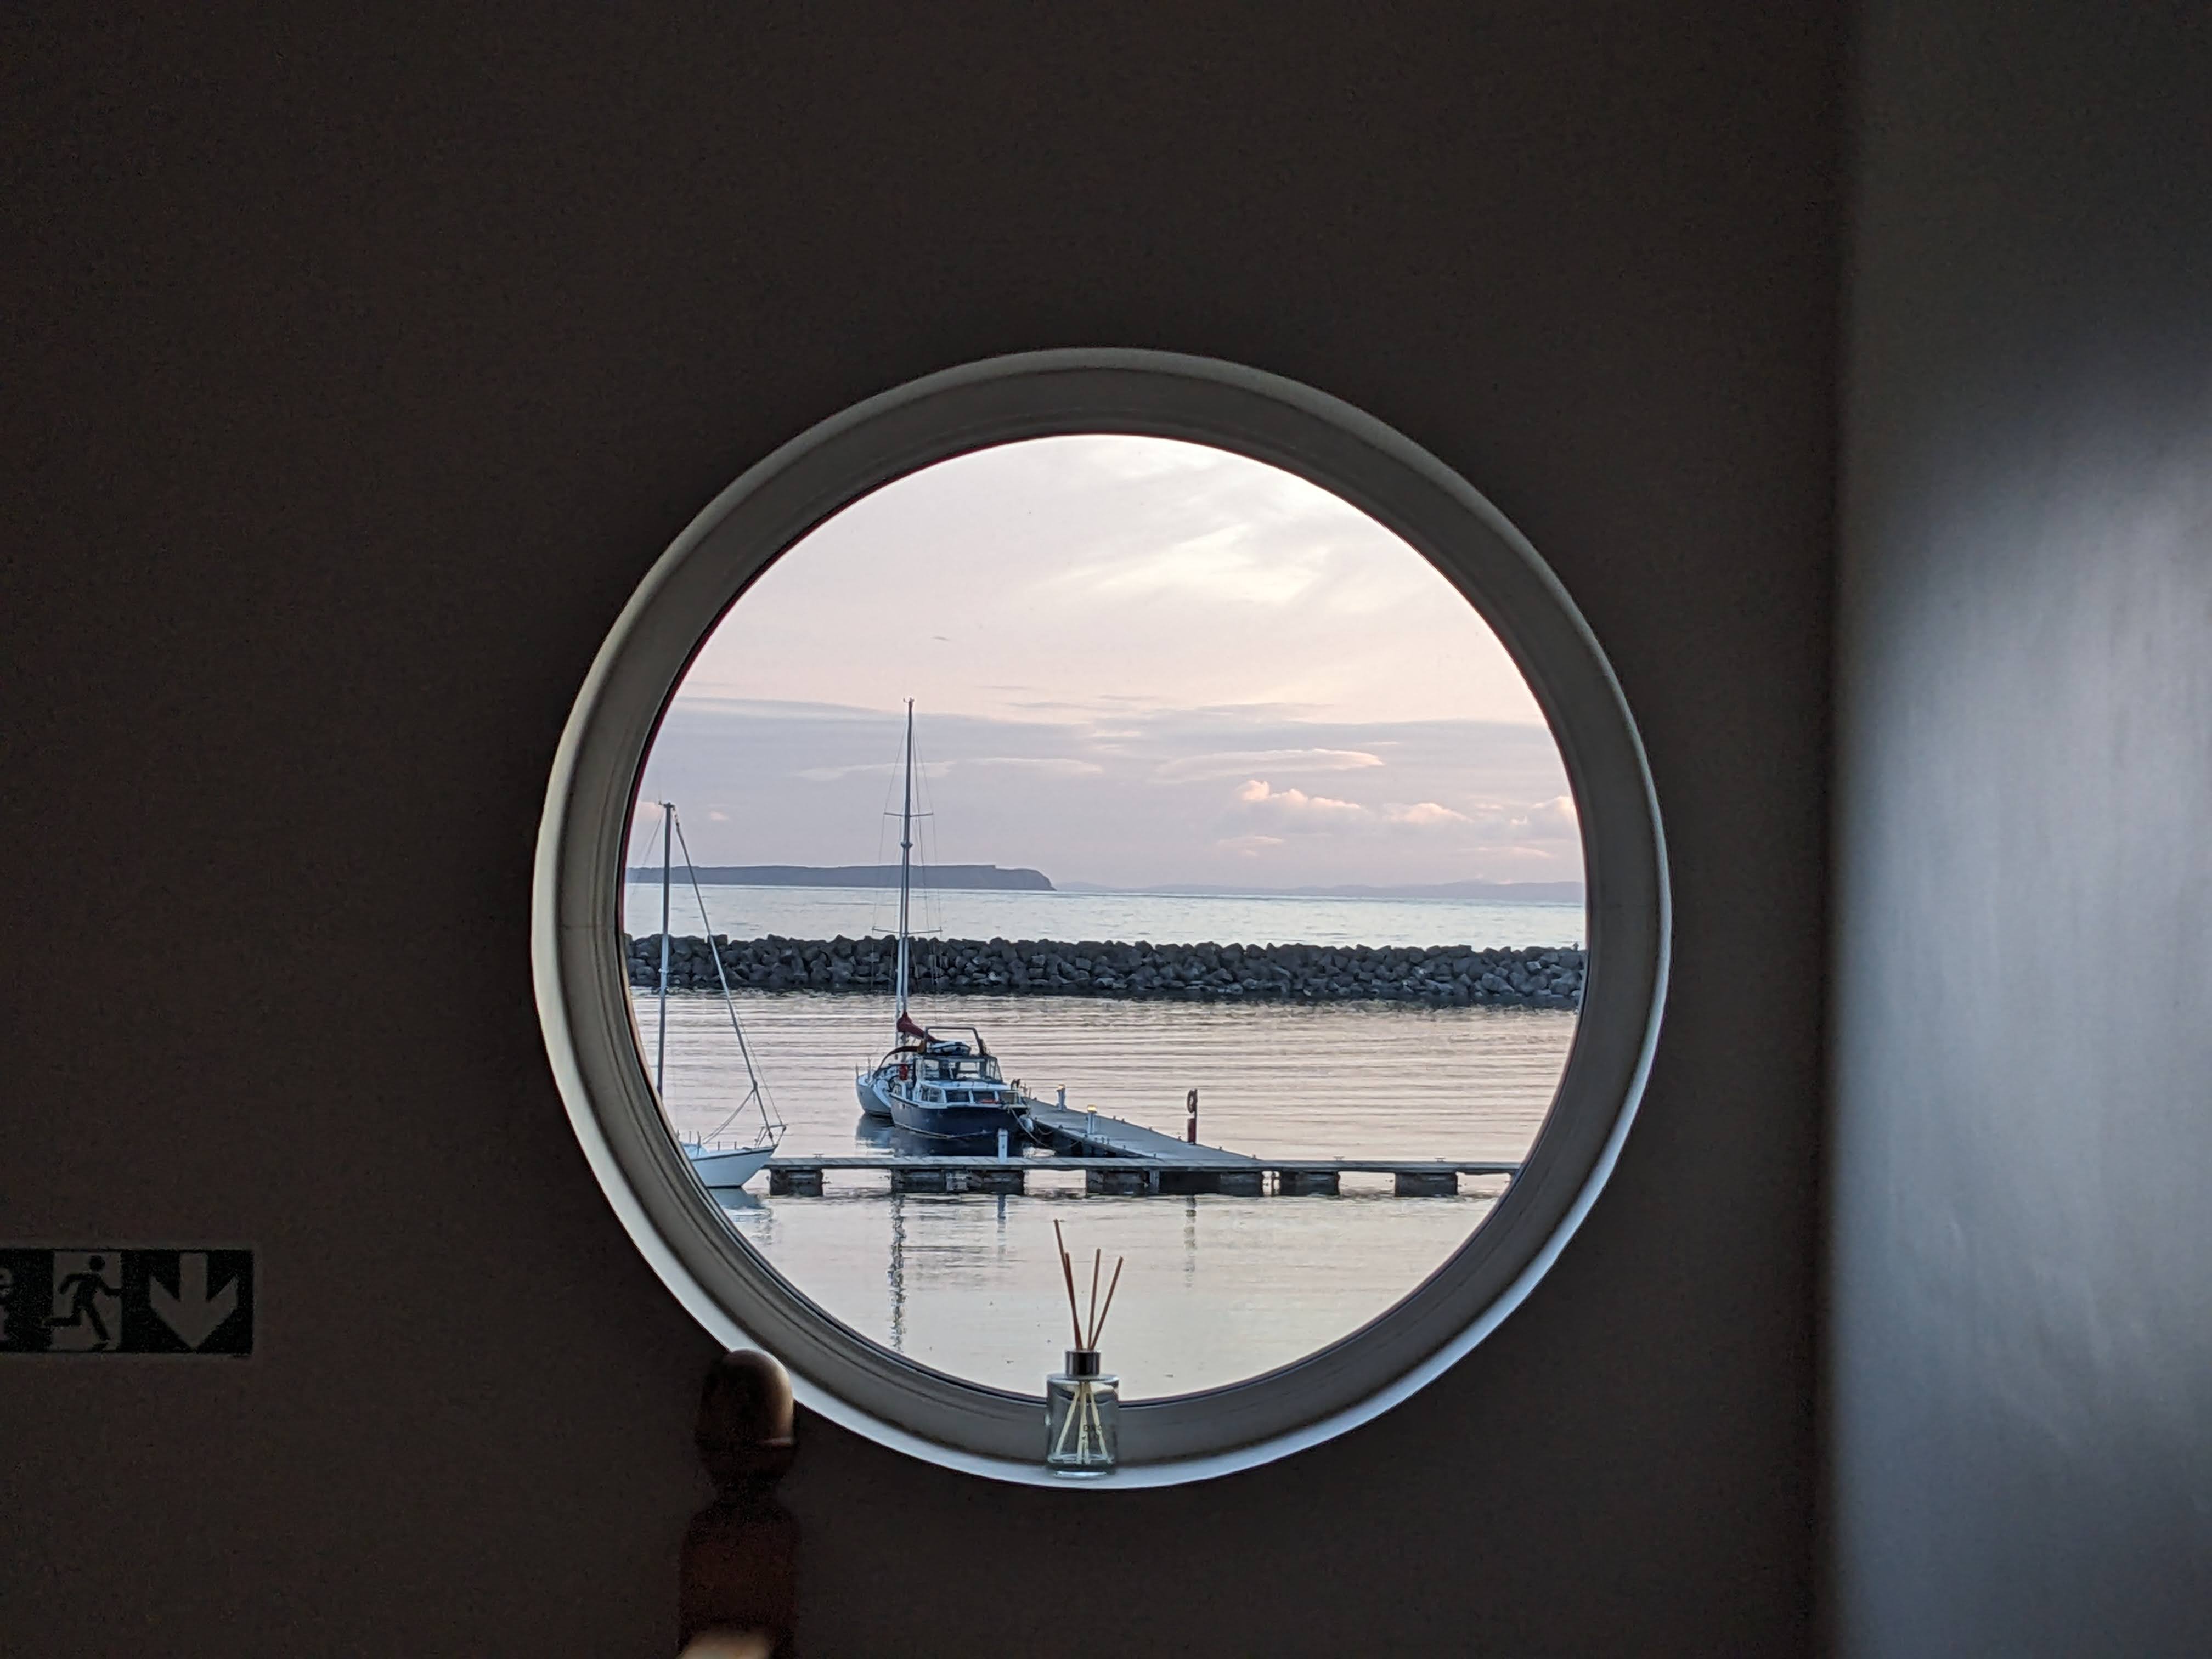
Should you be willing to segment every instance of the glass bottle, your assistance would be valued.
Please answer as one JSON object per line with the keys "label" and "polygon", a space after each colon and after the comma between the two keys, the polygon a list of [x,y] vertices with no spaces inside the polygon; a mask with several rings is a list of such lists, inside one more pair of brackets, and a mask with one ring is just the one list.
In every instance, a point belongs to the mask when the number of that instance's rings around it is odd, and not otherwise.
{"label": "glass bottle", "polygon": [[1073,1478],[1110,1474],[1118,1458],[1119,1376],[1102,1372],[1097,1350],[1066,1350],[1064,1372],[1047,1377],[1046,1465],[1054,1473]]}

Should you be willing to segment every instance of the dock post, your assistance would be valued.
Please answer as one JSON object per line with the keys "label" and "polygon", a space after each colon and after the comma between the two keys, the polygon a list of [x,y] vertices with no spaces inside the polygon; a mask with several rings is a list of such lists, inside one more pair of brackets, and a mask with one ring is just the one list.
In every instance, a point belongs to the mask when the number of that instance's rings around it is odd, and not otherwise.
{"label": "dock post", "polygon": [[1159,1194],[1188,1195],[1220,1192],[1219,1176],[1211,1170],[1188,1170],[1170,1165],[1158,1167],[1155,1172],[1152,1191]]}
{"label": "dock post", "polygon": [[1397,1196],[1426,1196],[1456,1195],[1458,1189],[1458,1176],[1455,1170],[1431,1171],[1400,1170],[1395,1174],[1395,1192]]}
{"label": "dock post", "polygon": [[1199,1091],[1195,1087],[1188,1091],[1186,1140],[1187,1144],[1196,1145],[1198,1141],[1199,1112]]}
{"label": "dock post", "polygon": [[890,1171],[890,1190],[895,1193],[943,1193],[965,1190],[962,1172],[934,1169],[895,1169]]}

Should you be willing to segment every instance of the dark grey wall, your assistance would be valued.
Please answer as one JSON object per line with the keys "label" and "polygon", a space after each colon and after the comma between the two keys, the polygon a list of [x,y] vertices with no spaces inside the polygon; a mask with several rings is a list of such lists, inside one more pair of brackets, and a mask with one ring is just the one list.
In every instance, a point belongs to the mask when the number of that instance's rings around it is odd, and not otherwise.
{"label": "dark grey wall", "polygon": [[1831,1289],[1836,1643],[1842,1654],[2203,1654],[2212,1637],[2212,16],[2202,6],[1915,3],[1875,7],[1859,46],[1863,140],[1850,309],[1839,706]]}
{"label": "dark grey wall", "polygon": [[[1199,3],[1133,9],[659,7],[599,21],[307,21],[300,7],[234,24],[173,9],[17,9],[5,51],[8,371],[0,853],[10,872],[0,1237],[252,1242],[262,1250],[264,1348],[248,1365],[0,1364],[0,1596],[10,1650],[41,1654],[655,1653],[671,1633],[674,1543],[702,1492],[687,1442],[707,1343],[637,1259],[571,1140],[544,1063],[526,965],[528,866],[552,746],[591,654],[632,584],[692,513],[755,457],[851,398],[966,358],[1049,344],[1133,343],[1225,356],[1310,381],[1394,422],[1487,489],[1551,556],[1611,651],[1648,736],[1674,851],[1680,929],[1670,1024],[1645,1111],[1608,1194],[1538,1297],[1452,1376],[1370,1429],[1288,1463],[1202,1488],[1098,1501],[957,1479],[809,1421],[790,1495],[808,1528],[805,1639],[817,1654],[1178,1651],[1789,1654],[1803,1645],[1811,1574],[1811,1164],[1818,1073],[1839,29],[1823,10],[1623,0],[1594,5],[1421,3],[1286,24],[1279,8]],[[1106,1575],[1079,1629],[1060,1585]]]}

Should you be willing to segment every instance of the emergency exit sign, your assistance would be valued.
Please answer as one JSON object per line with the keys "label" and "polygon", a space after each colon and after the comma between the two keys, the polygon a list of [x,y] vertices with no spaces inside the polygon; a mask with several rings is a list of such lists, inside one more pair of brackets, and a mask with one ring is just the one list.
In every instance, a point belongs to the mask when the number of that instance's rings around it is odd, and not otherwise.
{"label": "emergency exit sign", "polygon": [[254,1310],[254,1254],[246,1248],[141,1249],[74,1246],[0,1247],[0,1354],[76,1355],[164,1354],[245,1357],[252,1352]]}

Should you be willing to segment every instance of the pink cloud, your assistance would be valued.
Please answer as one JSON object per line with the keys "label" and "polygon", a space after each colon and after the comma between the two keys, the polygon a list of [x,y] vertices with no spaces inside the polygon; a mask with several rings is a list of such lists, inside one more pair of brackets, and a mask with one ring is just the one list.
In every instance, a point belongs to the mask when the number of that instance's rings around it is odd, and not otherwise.
{"label": "pink cloud", "polygon": [[1296,827],[1324,828],[1364,820],[1370,816],[1368,809],[1356,803],[1324,796],[1310,795],[1297,788],[1276,791],[1265,781],[1249,780],[1237,791],[1237,799],[1249,808],[1261,811],[1270,818]]}
{"label": "pink cloud", "polygon": [[1470,823],[1474,822],[1467,815],[1433,801],[1425,801],[1409,805],[1391,805],[1385,808],[1385,816],[1390,823],[1419,828]]}
{"label": "pink cloud", "polygon": [[1266,849],[1285,844],[1282,837],[1253,834],[1225,838],[1214,843],[1218,848],[1234,853],[1242,857],[1253,858]]}

